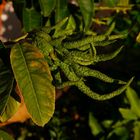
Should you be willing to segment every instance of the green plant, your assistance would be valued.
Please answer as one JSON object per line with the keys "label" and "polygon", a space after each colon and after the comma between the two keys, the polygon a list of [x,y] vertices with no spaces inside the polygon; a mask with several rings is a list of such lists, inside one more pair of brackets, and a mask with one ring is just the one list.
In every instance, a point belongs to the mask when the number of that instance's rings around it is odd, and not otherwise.
{"label": "green plant", "polygon": [[[89,67],[101,62],[113,59],[124,48],[122,47],[111,53],[107,54],[98,54],[98,46],[104,47],[113,43],[118,39],[124,39],[127,35],[123,33],[112,35],[112,31],[114,28],[114,23],[112,23],[106,33],[99,35],[91,30],[90,30],[93,14],[93,2],[89,0],[88,1],[78,0],[81,14],[80,16],[78,12],[73,16],[69,14],[67,1],[56,0],[52,1],[39,0],[41,11],[37,11],[37,5],[31,0],[31,8],[27,8],[29,2],[16,0],[15,3],[15,10],[21,3],[23,11],[23,26],[25,35],[17,39],[4,43],[1,42],[0,47],[0,51],[11,52],[6,57],[11,61],[6,63],[2,57],[0,60],[0,95],[1,99],[0,108],[0,119],[3,125],[8,124],[15,120],[15,118],[11,119],[18,110],[25,105],[22,111],[25,113],[23,118],[19,119],[31,118],[33,122],[40,126],[44,126],[50,119],[53,116],[55,103],[55,89],[60,89],[69,86],[77,86],[83,93],[96,100],[105,100],[110,99],[120,94],[129,86],[133,79],[132,78],[127,82],[111,78],[100,72]],[[108,83],[115,83],[123,85],[118,89],[108,94],[98,94],[91,90],[86,84],[86,77],[93,77]],[[42,18],[48,17],[48,18],[44,25]],[[80,22],[77,28],[76,20]],[[55,11],[55,20],[53,15]],[[66,8],[61,8],[62,6]]]}

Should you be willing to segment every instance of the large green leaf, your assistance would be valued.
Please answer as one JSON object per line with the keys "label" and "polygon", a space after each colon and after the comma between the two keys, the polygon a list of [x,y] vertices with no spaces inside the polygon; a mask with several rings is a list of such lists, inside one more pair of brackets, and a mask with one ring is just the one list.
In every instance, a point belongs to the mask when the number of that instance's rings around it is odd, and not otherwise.
{"label": "large green leaf", "polygon": [[14,140],[9,134],[1,130],[0,131],[0,140]]}
{"label": "large green leaf", "polygon": [[68,1],[66,0],[57,0],[56,6],[55,17],[55,22],[57,23],[65,18],[69,15],[68,6],[67,8],[68,4]]}
{"label": "large green leaf", "polygon": [[26,106],[28,111],[32,118],[35,123],[41,126],[42,126],[48,122],[52,116],[54,112],[55,100],[55,89],[52,85],[51,82],[52,78],[49,69],[49,67],[46,61],[43,56],[37,48],[32,45],[28,43],[24,43],[22,44],[17,44],[12,48],[11,53],[11,61],[12,67],[16,80],[23,95]]}
{"label": "large green leaf", "polygon": [[33,121],[38,125],[42,126],[48,122],[52,116],[54,112],[55,100],[55,89],[52,85],[51,82],[52,78],[49,69],[49,67],[43,56],[37,48],[32,45],[28,43],[25,43],[21,44],[17,44],[12,48],[11,53],[11,57],[10,55],[12,67],[15,77],[20,89],[22,94],[28,111],[31,116]]}
{"label": "large green leaf", "polygon": [[4,111],[7,104],[8,100],[10,96],[11,91],[12,91],[14,79],[9,69],[7,68],[6,67],[3,63],[1,59],[0,60],[0,114],[1,116]]}
{"label": "large green leaf", "polygon": [[39,13],[32,7],[33,8],[28,9],[30,8],[24,8],[23,11],[23,24],[24,28],[27,32],[32,31],[32,30],[37,28],[41,26],[41,22],[42,18],[41,19],[41,14]]}
{"label": "large green leaf", "polygon": [[86,31],[88,29],[91,24],[94,11],[94,0],[78,0],[78,3],[80,7],[81,12],[83,16],[85,27]]}
{"label": "large green leaf", "polygon": [[44,14],[42,15],[46,17],[49,16],[55,7],[56,3],[56,0],[39,0],[39,2],[41,9],[41,13]]}

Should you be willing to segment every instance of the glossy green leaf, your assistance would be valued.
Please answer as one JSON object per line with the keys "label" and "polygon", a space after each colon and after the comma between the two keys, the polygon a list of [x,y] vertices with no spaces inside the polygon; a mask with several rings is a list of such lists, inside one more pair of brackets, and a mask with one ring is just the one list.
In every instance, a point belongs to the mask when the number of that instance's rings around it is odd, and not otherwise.
{"label": "glossy green leaf", "polygon": [[46,17],[49,16],[55,7],[56,3],[56,0],[39,0],[40,8],[41,6],[41,11],[42,15]]}
{"label": "glossy green leaf", "polygon": [[38,125],[42,126],[46,124],[50,119],[52,116],[54,112],[55,100],[55,89],[51,82],[52,78],[49,69],[49,67],[43,56],[38,49],[34,46],[28,43],[24,43],[22,44],[16,44],[13,48],[12,47],[10,59],[11,57],[11,63],[14,74],[22,94],[28,111],[31,116],[33,121]]}
{"label": "glossy green leaf", "polygon": [[56,4],[55,19],[55,23],[57,23],[65,18],[69,15],[68,6],[67,8],[68,4],[68,1],[66,0],[55,0],[57,1]]}
{"label": "glossy green leaf", "polygon": [[20,103],[16,101],[13,97],[10,96],[8,100],[6,108],[4,112],[0,118],[0,121],[3,122],[4,122],[11,118],[17,111],[19,107]]}
{"label": "glossy green leaf", "polygon": [[14,140],[9,134],[1,130],[0,131],[0,140]]}
{"label": "glossy green leaf", "polygon": [[126,95],[130,103],[132,111],[136,114],[137,114],[138,117],[140,117],[140,99],[134,89],[130,88],[129,86],[126,91]]}
{"label": "glossy green leaf", "polygon": [[92,113],[89,113],[89,124],[92,134],[95,136],[101,133],[102,131],[103,133],[103,130],[101,126],[98,122],[96,118],[94,117]]}
{"label": "glossy green leaf", "polygon": [[23,11],[23,24],[24,28],[27,32],[32,31],[32,30],[37,28],[41,26],[41,22],[42,18],[41,19],[41,14],[39,13],[32,7],[33,8],[28,9],[30,8],[24,8]]}
{"label": "glossy green leaf", "polygon": [[6,67],[3,63],[1,59],[0,60],[0,115],[2,115],[2,113],[3,113],[5,109],[9,98],[12,90],[13,86],[14,79],[9,69],[7,68]]}
{"label": "glossy green leaf", "polygon": [[85,27],[86,31],[90,26],[92,21],[94,10],[94,0],[78,0],[78,3],[80,7],[81,12],[83,16]]}
{"label": "glossy green leaf", "polygon": [[119,110],[121,114],[124,119],[132,120],[136,120],[138,117],[137,116],[132,110],[124,108],[119,108]]}

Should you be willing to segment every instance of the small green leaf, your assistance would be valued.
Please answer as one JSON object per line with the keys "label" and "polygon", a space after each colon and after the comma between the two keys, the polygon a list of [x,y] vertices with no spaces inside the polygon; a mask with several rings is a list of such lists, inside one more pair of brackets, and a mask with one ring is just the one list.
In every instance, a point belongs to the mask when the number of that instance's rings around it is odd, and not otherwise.
{"label": "small green leaf", "polygon": [[11,118],[17,111],[19,107],[20,103],[16,101],[13,97],[10,96],[8,100],[6,108],[4,112],[0,118],[1,122],[4,122]]}
{"label": "small green leaf", "polygon": [[32,31],[32,30],[37,28],[41,26],[41,23],[42,19],[40,13],[37,12],[34,8],[33,6],[32,8],[28,9],[30,8],[24,8],[23,11],[23,24],[24,28],[26,31],[27,32]]}
{"label": "small green leaf", "polygon": [[92,113],[89,113],[89,124],[91,131],[94,136],[96,136],[101,133],[103,132],[103,130],[101,126],[98,122],[96,118],[94,117]]}
{"label": "small green leaf", "polygon": [[137,94],[134,89],[133,89],[129,87],[128,87],[126,91],[126,95],[129,101],[131,106],[131,110],[139,117],[140,117],[140,100]]}
{"label": "small green leaf", "polygon": [[2,115],[5,109],[9,98],[12,90],[13,86],[14,79],[10,71],[10,69],[9,71],[7,67],[6,69],[6,67],[3,63],[1,59],[0,60],[0,115]]}
{"label": "small green leaf", "polygon": [[51,82],[52,78],[50,72],[49,67],[45,59],[38,49],[34,46],[28,43],[24,43],[22,44],[16,44],[13,48],[12,47],[10,59],[11,57],[11,63],[14,74],[22,94],[28,111],[31,116],[33,121],[39,126],[43,126],[49,121],[52,116],[54,112],[55,100],[55,89]]}
{"label": "small green leaf", "polygon": [[90,26],[92,21],[94,10],[94,5],[93,7],[94,3],[94,0],[78,0],[78,3],[80,7],[81,12],[83,16],[85,26],[85,30],[87,30]]}
{"label": "small green leaf", "polygon": [[1,130],[0,131],[0,140],[14,140],[9,134]]}
{"label": "small green leaf", "polygon": [[71,29],[75,30],[76,28],[76,24],[74,19],[73,16],[70,16],[68,20],[68,22],[66,26],[66,29]]}
{"label": "small green leaf", "polygon": [[102,125],[106,128],[110,128],[113,123],[113,120],[104,120],[102,123]]}
{"label": "small green leaf", "polygon": [[138,118],[137,116],[132,110],[123,108],[119,108],[119,110],[121,114],[124,119],[133,120],[139,119]]}
{"label": "small green leaf", "polygon": [[56,0],[39,0],[40,8],[41,6],[41,11],[42,15],[46,17],[49,16],[55,7],[56,3]]}

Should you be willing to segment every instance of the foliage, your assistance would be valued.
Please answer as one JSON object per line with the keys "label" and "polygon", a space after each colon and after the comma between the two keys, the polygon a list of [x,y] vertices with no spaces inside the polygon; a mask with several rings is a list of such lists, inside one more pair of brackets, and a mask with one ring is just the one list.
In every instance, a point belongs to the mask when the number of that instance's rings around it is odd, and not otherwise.
{"label": "foliage", "polygon": [[[106,22],[98,20],[94,16],[95,11],[101,10],[103,7],[98,6],[91,0],[83,1],[85,0],[79,0],[74,5],[66,0],[39,0],[36,2],[32,0],[29,1],[25,0],[20,1],[16,0],[13,3],[16,12],[23,25],[23,33],[24,35],[19,38],[11,40],[7,42],[1,42],[0,47],[0,52],[6,52],[7,55],[1,55],[0,62],[0,108],[0,115],[1,127],[14,122],[23,122],[30,117],[34,123],[39,126],[44,126],[52,118],[52,123],[56,128],[53,127],[54,130],[50,130],[51,139],[62,139],[63,133],[59,133],[60,124],[58,118],[53,117],[55,109],[56,90],[62,90],[67,87],[75,86],[83,93],[91,98],[95,100],[102,101],[107,100],[119,95],[127,89],[126,94],[127,94],[128,104],[130,104],[130,109],[123,108],[119,108],[119,110],[122,115],[123,120],[118,121],[114,123],[113,120],[105,120],[100,124],[91,111],[89,114],[89,125],[92,131],[91,132],[95,137],[99,137],[100,133],[104,134],[106,130],[104,129],[110,129],[108,134],[100,138],[105,139],[111,139],[116,135],[122,139],[128,139],[131,130],[134,134],[134,139],[138,139],[139,123],[138,119],[139,117],[139,99],[134,91],[130,87],[131,82],[133,81],[133,77],[126,83],[124,79],[120,80],[115,79],[108,76],[98,70],[95,70],[97,65],[103,62],[113,59],[121,52],[124,47],[117,45],[117,41],[121,41],[128,37],[129,31],[117,28],[117,16],[113,18],[107,18]],[[105,8],[115,11],[118,15],[122,12],[126,14],[127,10],[131,10],[132,5],[129,5],[129,1],[112,1],[108,0],[106,4]],[[94,91],[92,86],[97,83],[91,82],[92,78],[106,83],[116,85],[105,95],[106,90],[101,94],[96,87]],[[110,25],[107,30],[100,34],[92,29],[92,24],[95,23]],[[107,49],[110,45],[117,48],[112,51],[100,53],[100,49]],[[131,123],[133,127],[129,130],[126,127]],[[134,13],[138,21],[139,18],[138,13]],[[137,42],[139,42],[139,34],[137,37]],[[24,112],[23,114],[19,116],[20,112]],[[130,24],[129,19],[126,23]],[[26,138],[26,134],[22,137]],[[3,58],[6,57],[7,61]]]}

